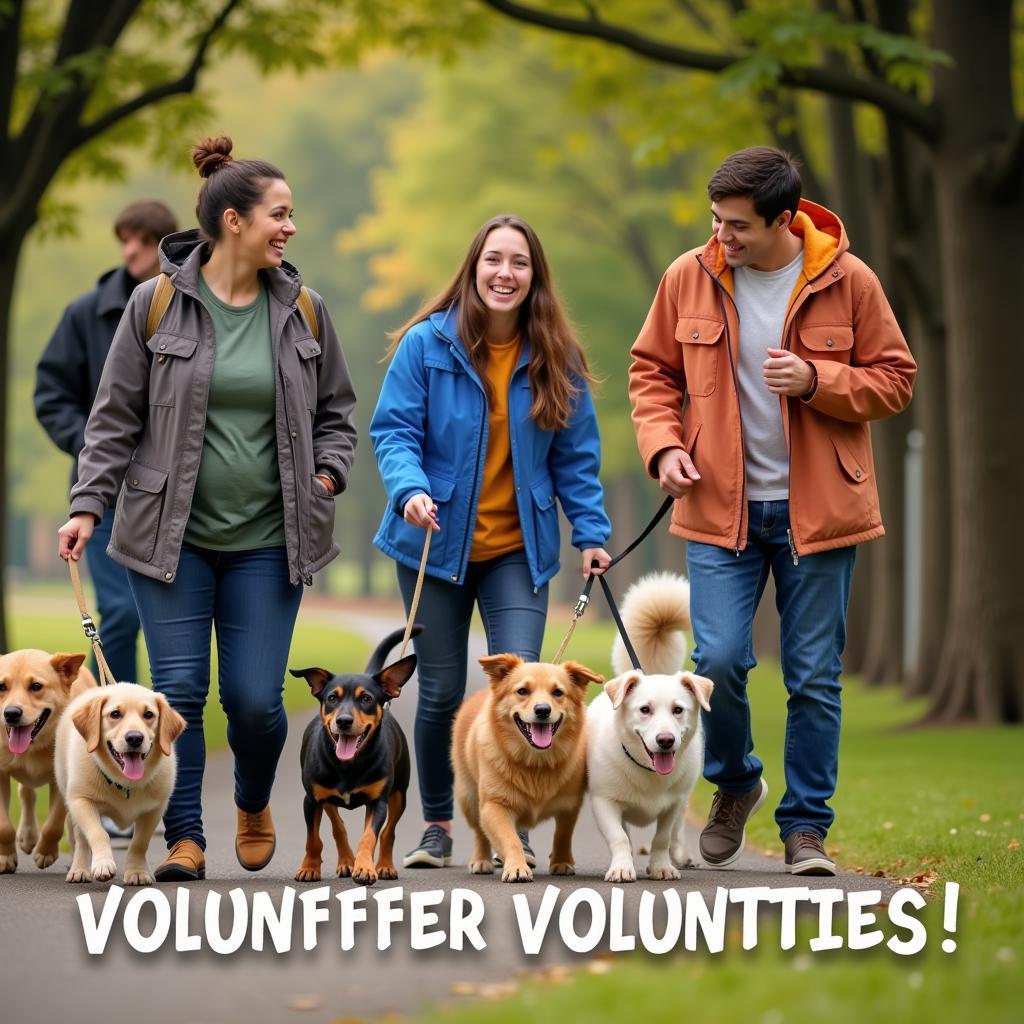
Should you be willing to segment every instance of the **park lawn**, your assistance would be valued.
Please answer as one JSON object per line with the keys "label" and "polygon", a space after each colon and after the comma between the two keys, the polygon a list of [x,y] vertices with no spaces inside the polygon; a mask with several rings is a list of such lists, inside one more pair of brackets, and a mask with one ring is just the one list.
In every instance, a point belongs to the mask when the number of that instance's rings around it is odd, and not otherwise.
{"label": "park lawn", "polygon": [[[684,954],[661,958],[619,954],[608,974],[581,970],[562,984],[540,978],[522,983],[514,995],[502,1001],[436,1008],[417,1019],[428,1023],[473,1021],[484,1024],[607,1021],[699,1018],[717,1024],[784,1024],[818,1019],[833,1024],[874,1020],[910,1024],[977,1020],[991,1023],[1021,1019],[1024,891],[1024,731],[1008,728],[907,729],[922,713],[922,704],[902,701],[896,688],[868,689],[854,679],[846,680],[839,792],[835,800],[836,822],[827,842],[841,866],[906,878],[934,871],[933,904],[924,914],[930,940],[923,953],[903,959],[881,945],[870,951],[809,953],[806,921],[794,950],[784,953],[765,944],[745,952],[734,934],[722,955]],[[782,855],[770,809],[780,796],[785,696],[777,664],[767,662],[752,673],[750,685],[754,735],[770,787],[769,802],[748,828],[748,842]],[[607,674],[613,625],[583,620],[565,656]],[[946,880],[961,885],[956,953],[942,953],[943,926],[941,900]],[[544,653],[550,658],[565,631],[565,623],[551,623]],[[694,812],[704,815],[710,803],[711,788],[703,783],[694,798]],[[877,920],[887,937],[896,931],[881,912]]]}

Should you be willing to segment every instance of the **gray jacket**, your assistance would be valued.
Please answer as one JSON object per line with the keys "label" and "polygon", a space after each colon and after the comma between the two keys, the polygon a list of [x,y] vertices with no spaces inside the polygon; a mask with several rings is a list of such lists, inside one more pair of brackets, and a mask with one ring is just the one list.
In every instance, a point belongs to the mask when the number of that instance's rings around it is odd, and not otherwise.
{"label": "gray jacket", "polygon": [[[115,335],[87,426],[78,465],[79,479],[71,492],[71,514],[86,512],[101,518],[116,496],[117,510],[108,552],[114,560],[145,575],[169,582],[174,580],[202,453],[210,382],[214,366],[215,344],[212,322],[198,295],[198,271],[206,256],[206,245],[193,230],[167,236],[160,245],[161,269],[170,276],[176,291],[154,335],[146,341],[146,322],[157,279],[142,284],[134,291]],[[333,538],[334,500],[314,474],[327,473],[336,480],[336,495],[345,488],[357,438],[351,416],[356,398],[338,339],[321,298],[311,292],[318,316],[319,342],[314,339],[296,303],[302,281],[295,267],[283,262],[281,267],[260,272],[267,287],[273,354],[276,367],[276,432],[290,581],[311,583],[312,573],[334,559],[339,550]]]}

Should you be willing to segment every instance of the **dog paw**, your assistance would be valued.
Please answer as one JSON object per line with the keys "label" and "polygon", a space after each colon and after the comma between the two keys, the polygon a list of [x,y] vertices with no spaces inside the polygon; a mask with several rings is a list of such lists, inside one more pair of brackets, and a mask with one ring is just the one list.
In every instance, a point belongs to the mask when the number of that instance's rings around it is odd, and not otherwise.
{"label": "dog paw", "polygon": [[606,871],[605,882],[620,883],[630,883],[635,882],[637,877],[633,864],[623,865],[613,865]]}
{"label": "dog paw", "polygon": [[353,869],[351,877],[356,884],[367,885],[373,885],[377,880],[378,876],[376,871],[372,865],[368,864],[361,865],[357,862]]}
{"label": "dog paw", "polygon": [[316,865],[303,863],[295,874],[294,878],[298,882],[316,882],[321,880],[321,869],[320,865]]}
{"label": "dog paw", "polygon": [[66,874],[66,881],[69,883],[90,883],[94,880],[88,869],[72,867]]}
{"label": "dog paw", "polygon": [[678,869],[670,864],[650,864],[647,869],[647,876],[652,879],[657,880],[676,880],[680,878],[680,873]]}
{"label": "dog paw", "polygon": [[524,863],[520,866],[505,865],[502,875],[502,881],[506,883],[525,883],[533,881],[533,873],[529,866]]}
{"label": "dog paw", "polygon": [[126,870],[122,878],[126,886],[146,886],[151,885],[155,882],[152,876],[146,869],[136,869]]}
{"label": "dog paw", "polygon": [[470,874],[493,874],[495,867],[494,863],[491,859],[474,860],[469,863],[468,868]]}
{"label": "dog paw", "polygon": [[10,854],[4,854],[0,855],[0,874],[13,873],[16,871],[18,857],[16,853]]}
{"label": "dog paw", "polygon": [[39,840],[39,832],[37,827],[26,828],[19,828],[16,837],[17,844],[21,851],[27,854],[32,854]]}
{"label": "dog paw", "polygon": [[346,860],[344,861],[339,861],[337,866],[336,873],[338,877],[346,878],[352,875],[354,867],[354,861]]}
{"label": "dog paw", "polygon": [[377,875],[378,879],[383,880],[393,880],[398,878],[398,873],[396,867],[391,864],[378,863],[376,867]]}
{"label": "dog paw", "polygon": [[566,862],[558,862],[550,864],[550,873],[553,875],[565,875],[563,876],[575,875],[575,868],[574,864]]}
{"label": "dog paw", "polygon": [[51,846],[45,846],[41,843],[37,843],[35,848],[31,851],[36,866],[40,869],[44,869],[50,866],[58,859],[59,853],[59,846],[55,845]]}
{"label": "dog paw", "polygon": [[93,879],[100,882],[107,881],[114,877],[117,872],[116,864],[113,858],[94,858],[91,865],[90,871]]}

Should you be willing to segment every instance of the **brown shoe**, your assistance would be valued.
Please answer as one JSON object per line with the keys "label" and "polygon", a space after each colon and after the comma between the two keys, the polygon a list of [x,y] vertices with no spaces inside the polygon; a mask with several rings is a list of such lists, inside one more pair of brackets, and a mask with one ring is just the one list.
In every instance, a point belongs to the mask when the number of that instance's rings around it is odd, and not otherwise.
{"label": "brown shoe", "polygon": [[167,858],[154,869],[154,877],[157,882],[194,881],[205,878],[205,857],[203,851],[194,840],[184,839],[175,843],[169,850]]}
{"label": "brown shoe", "polygon": [[836,874],[835,862],[825,852],[822,838],[814,831],[799,831],[789,834],[784,841],[785,851],[785,863],[790,873],[797,874],[832,876]]}
{"label": "brown shoe", "polygon": [[732,796],[719,790],[715,793],[708,821],[700,836],[699,845],[701,856],[710,867],[727,867],[738,859],[745,847],[745,823],[762,805],[767,795],[767,784],[763,777],[749,793],[739,796]]}
{"label": "brown shoe", "polygon": [[269,806],[258,812],[250,813],[236,807],[237,815],[237,827],[235,849],[237,858],[242,867],[250,871],[257,871],[266,866],[272,858],[276,847],[276,837]]}

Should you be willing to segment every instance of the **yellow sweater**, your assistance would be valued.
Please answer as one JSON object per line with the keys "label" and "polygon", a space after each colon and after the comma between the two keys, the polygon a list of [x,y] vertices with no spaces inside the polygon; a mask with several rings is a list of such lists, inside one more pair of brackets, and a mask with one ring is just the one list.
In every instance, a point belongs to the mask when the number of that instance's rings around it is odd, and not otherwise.
{"label": "yellow sweater", "polygon": [[475,529],[469,556],[470,561],[483,561],[520,549],[524,545],[515,495],[508,415],[508,396],[510,380],[520,353],[519,337],[503,345],[489,345],[486,375],[493,397],[488,416],[489,435]]}

